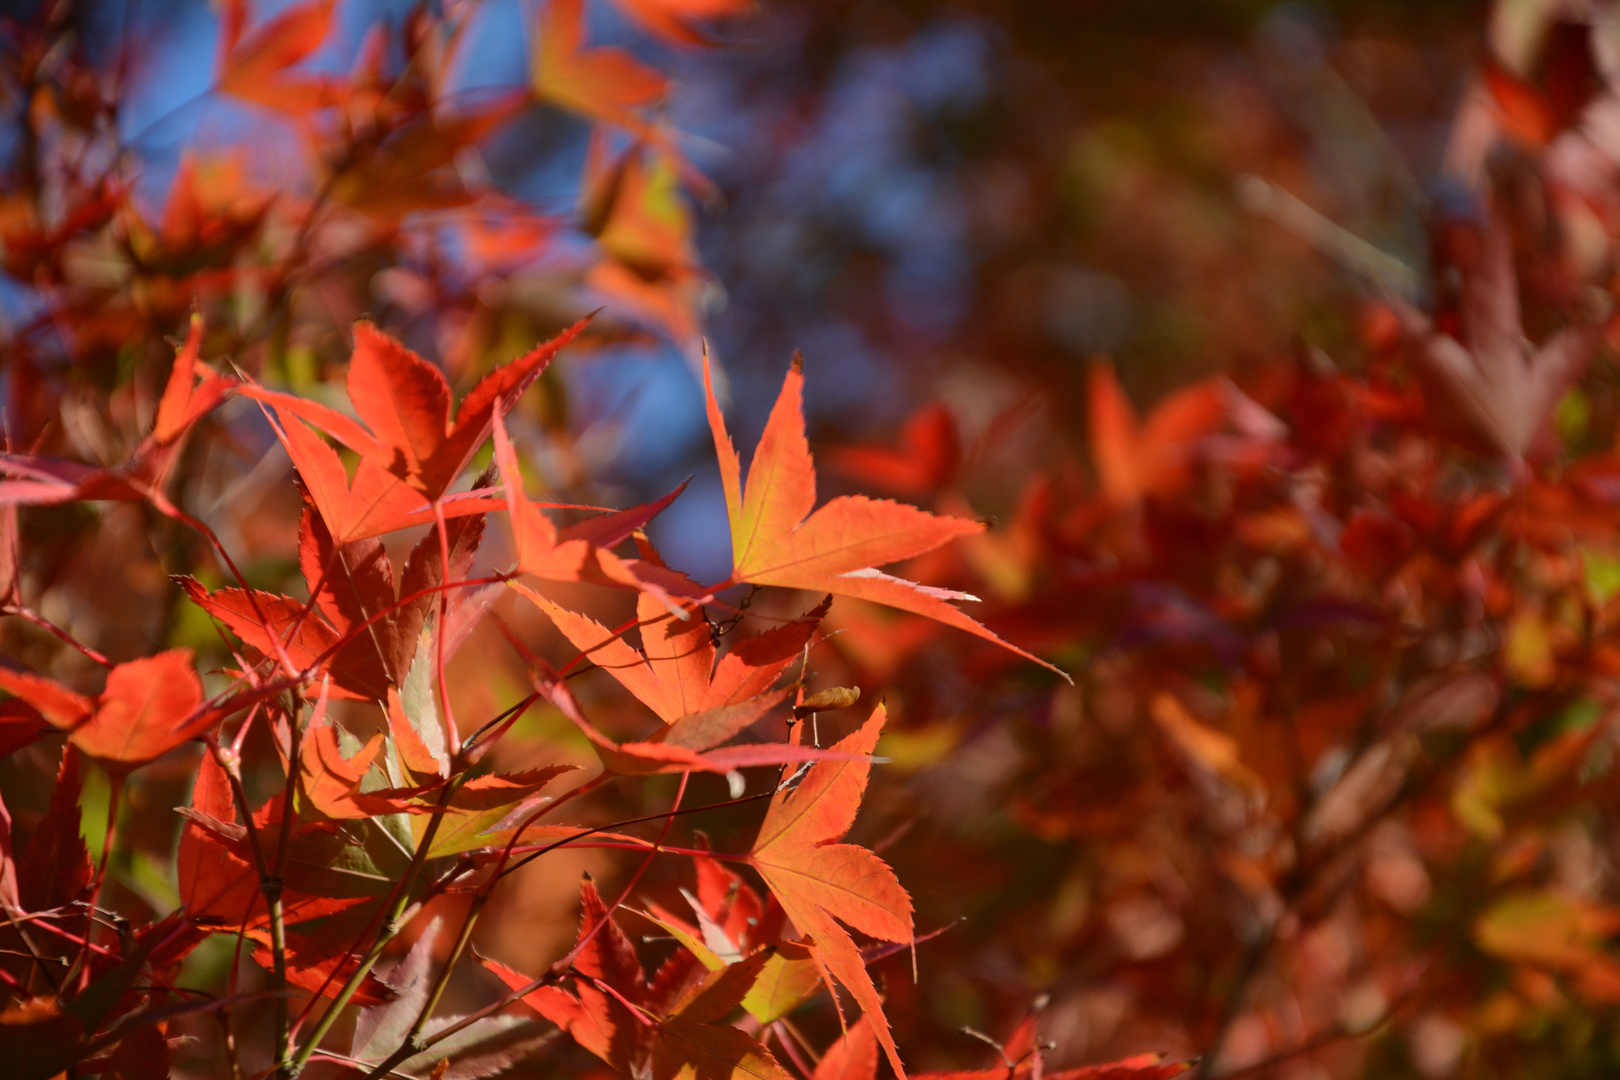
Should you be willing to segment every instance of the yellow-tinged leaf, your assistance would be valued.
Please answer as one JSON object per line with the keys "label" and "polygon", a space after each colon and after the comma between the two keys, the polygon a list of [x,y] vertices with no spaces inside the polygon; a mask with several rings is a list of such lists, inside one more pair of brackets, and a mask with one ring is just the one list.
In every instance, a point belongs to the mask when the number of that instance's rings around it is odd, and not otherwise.
{"label": "yellow-tinged leaf", "polygon": [[[839,921],[875,937],[893,941],[909,941],[913,933],[910,898],[887,865],[873,853],[857,846],[837,843],[853,822],[870,773],[869,760],[818,762],[795,788],[778,792],[771,802],[754,847],[752,861],[796,927],[807,936],[811,954],[829,985],[835,980],[849,990],[866,1014],[898,1077],[905,1074],[878,996],[859,949]],[[831,749],[852,754],[871,754],[886,717],[881,704],[861,727]]]}
{"label": "yellow-tinged leaf", "polygon": [[1242,762],[1237,741],[1230,736],[1196,720],[1179,700],[1169,693],[1159,693],[1152,703],[1152,715],[1157,724],[1185,755],[1201,766],[1237,786],[1257,793],[1264,790],[1264,781]]}
{"label": "yellow-tinged leaf", "polygon": [[1581,968],[1599,954],[1602,940],[1620,929],[1620,910],[1553,891],[1518,893],[1500,900],[1476,920],[1473,937],[1483,950],[1503,959],[1563,969]]}

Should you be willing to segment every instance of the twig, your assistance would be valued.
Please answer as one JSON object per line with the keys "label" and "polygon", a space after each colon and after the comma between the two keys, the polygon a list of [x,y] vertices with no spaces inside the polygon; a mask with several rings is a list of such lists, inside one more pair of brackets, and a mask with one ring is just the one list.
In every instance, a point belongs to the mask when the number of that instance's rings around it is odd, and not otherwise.
{"label": "twig", "polygon": [[28,608],[19,604],[8,604],[0,608],[0,614],[11,614],[51,633],[95,663],[106,668],[112,668],[112,663],[104,655],[80,642],[65,630],[52,623]]}
{"label": "twig", "polygon": [[438,802],[409,865],[385,905],[387,915],[383,927],[366,953],[357,965],[296,1055],[280,1067],[289,1080],[299,1074],[392,939],[397,935],[402,926],[401,917],[408,903],[409,887],[420,871],[444,817],[449,801],[466,777],[464,772],[451,777],[444,785]]}

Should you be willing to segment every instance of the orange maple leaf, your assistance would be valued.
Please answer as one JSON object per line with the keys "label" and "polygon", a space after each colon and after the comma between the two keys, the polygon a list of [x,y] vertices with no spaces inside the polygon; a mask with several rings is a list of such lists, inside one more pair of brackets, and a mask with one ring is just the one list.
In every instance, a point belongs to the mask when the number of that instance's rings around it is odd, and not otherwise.
{"label": "orange maple leaf", "polygon": [[1122,504],[1134,504],[1149,494],[1166,495],[1180,489],[1190,476],[1189,467],[1197,443],[1217,427],[1228,411],[1217,383],[1207,381],[1177,392],[1154,409],[1145,421],[1139,419],[1108,362],[1093,363],[1089,375],[1089,416],[1091,449],[1103,491],[1110,500]]}
{"label": "orange maple leaf", "polygon": [[568,640],[616,679],[667,724],[675,724],[684,717],[744,701],[766,692],[809,642],[825,606],[762,634],[740,637],[719,661],[708,621],[690,614],[685,620],[673,618],[655,597],[643,593],[636,606],[644,649],[638,650],[595,620],[563,608],[531,590],[521,589],[552,621]]}
{"label": "orange maple leaf", "polygon": [[811,1080],[875,1080],[878,1062],[876,1037],[868,1020],[864,1017],[848,1029],[824,1054],[817,1064]]}
{"label": "orange maple leaf", "polygon": [[300,115],[337,102],[336,88],[332,80],[320,76],[291,74],[288,70],[318,50],[329,36],[332,27],[335,0],[314,0],[289,7],[248,34],[243,33],[249,13],[247,0],[230,0],[224,5],[218,85],[221,92],[272,110]]}
{"label": "orange maple leaf", "polygon": [[38,675],[0,668],[0,688],[30,704],[52,725],[66,732],[70,741],[84,753],[99,760],[109,771],[119,775],[151,761],[210,727],[224,714],[203,707],[203,691],[188,649],[177,649],[118,665],[109,672],[104,691],[94,699],[72,691]]}
{"label": "orange maple leaf", "polygon": [[541,505],[524,496],[521,471],[501,414],[493,416],[495,458],[506,493],[506,502],[518,555],[517,570],[552,581],[580,581],[650,591],[659,596],[690,595],[694,587],[689,579],[658,564],[643,560],[620,558],[607,548],[627,538],[676,498],[685,485],[656,502],[587,520],[561,531],[541,512]]}
{"label": "orange maple leaf", "polygon": [[[637,776],[690,771],[728,773],[741,768],[829,760],[846,760],[858,755],[788,743],[768,742],[719,747],[788,699],[789,690],[777,690],[682,716],[643,740],[621,743],[613,742],[586,719],[565,682],[557,679],[536,678],[535,684],[540,693],[574,723],[593,744],[606,769],[620,775]],[[516,585],[549,612],[570,614]]]}
{"label": "orange maple leaf", "polygon": [[[829,987],[835,981],[847,988],[861,1007],[899,1078],[906,1077],[878,996],[858,947],[840,922],[881,940],[904,942],[913,938],[911,899],[888,866],[871,850],[839,842],[853,822],[870,773],[870,759],[816,763],[795,788],[779,791],[772,800],[753,848],[751,860],[795,926],[810,939],[812,952]],[[887,717],[881,704],[862,727],[830,748],[835,752],[870,756]]]}
{"label": "orange maple leaf", "polygon": [[[525,355],[495,369],[470,390],[451,419],[451,389],[439,369],[365,321],[355,324],[355,345],[347,380],[350,401],[363,424],[323,404],[258,386],[246,386],[240,392],[311,423],[404,482],[428,501],[439,501],[489,435],[496,413],[537,379],[559,350],[583,330],[583,319]],[[339,493],[337,474],[324,464],[317,467],[330,499]],[[384,485],[369,479],[364,494],[367,499],[398,499]],[[361,497],[361,477],[357,474],[351,499]],[[283,438],[292,453],[290,424]],[[335,536],[349,532],[328,522]]]}
{"label": "orange maple leaf", "polygon": [[545,6],[537,32],[531,67],[531,82],[537,96],[588,117],[617,125],[649,141],[661,141],[656,128],[634,110],[660,100],[670,87],[668,78],[622,49],[613,47],[584,47],[583,0],[551,0]]}
{"label": "orange maple leaf", "polygon": [[[435,521],[434,507],[421,494],[367,457],[360,457],[351,480],[338,453],[297,418],[277,413],[267,415],[270,423],[297,470],[309,498],[325,523],[334,543],[340,545]],[[439,509],[447,520],[505,509],[505,501],[486,490],[478,489],[441,496]],[[264,391],[249,394],[256,397],[276,392]]]}
{"label": "orange maple leaf", "polygon": [[848,596],[920,614],[987,639],[1063,675],[1056,667],[1006,642],[948,601],[978,599],[964,593],[921,585],[879,572],[876,567],[926,554],[953,539],[983,532],[985,525],[973,520],[938,516],[905,504],[859,496],[841,496],[815,510],[815,472],[806,437],[802,406],[802,361],[796,357],[756,450],[744,488],[739,457],[727,431],[714,393],[711,369],[705,358],[705,383],[708,416],[716,447],[731,527],[734,572],[725,585],[743,582],[803,589]]}

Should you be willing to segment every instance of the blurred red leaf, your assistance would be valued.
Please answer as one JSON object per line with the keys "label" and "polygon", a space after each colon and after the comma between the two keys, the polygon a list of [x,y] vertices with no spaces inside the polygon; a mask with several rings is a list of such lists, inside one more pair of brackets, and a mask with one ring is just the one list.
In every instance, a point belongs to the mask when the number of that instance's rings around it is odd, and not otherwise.
{"label": "blurred red leaf", "polygon": [[712,39],[702,28],[696,25],[697,20],[739,15],[748,12],[752,6],[751,0],[615,0],[624,12],[650,32],[671,43],[696,45],[713,44]]}
{"label": "blurred red leaf", "polygon": [[155,1024],[136,1024],[118,1041],[108,1059],[106,1068],[100,1074],[104,1080],[167,1080],[170,1076],[170,1059],[168,1043],[161,1028]]}
{"label": "blurred red leaf", "polygon": [[878,1044],[870,1022],[864,1015],[845,1032],[824,1054],[817,1064],[810,1080],[875,1080],[878,1064]]}
{"label": "blurred red leaf", "polygon": [[954,418],[945,404],[935,402],[920,409],[909,418],[901,429],[898,447],[882,445],[835,447],[826,455],[833,467],[856,479],[907,498],[921,498],[937,492],[952,481],[961,463],[962,452]]}
{"label": "blurred red leaf", "polygon": [[191,649],[177,649],[115,666],[109,673],[104,691],[93,701],[38,676],[0,669],[0,688],[9,691],[39,710],[46,720],[66,732],[73,744],[113,772],[126,772],[160,756],[216,724],[221,716],[203,708],[202,687],[194,668]]}
{"label": "blurred red leaf", "polygon": [[223,19],[218,87],[224,93],[275,111],[301,115],[335,102],[336,85],[322,76],[290,74],[288,70],[321,48],[331,31],[335,0],[312,0],[292,5],[251,31],[243,33],[250,11],[248,0],[227,0]]}
{"label": "blurred red leaf", "polygon": [[175,514],[164,493],[184,435],[203,416],[217,407],[237,384],[237,379],[205,371],[202,381],[194,385],[203,321],[193,316],[186,340],[179,350],[159,405],[153,431],[138,444],[125,462],[112,468],[100,468],[75,462],[26,454],[0,453],[0,473],[15,479],[0,481],[0,504],[30,504],[47,505],[80,500],[149,501],[165,514]]}

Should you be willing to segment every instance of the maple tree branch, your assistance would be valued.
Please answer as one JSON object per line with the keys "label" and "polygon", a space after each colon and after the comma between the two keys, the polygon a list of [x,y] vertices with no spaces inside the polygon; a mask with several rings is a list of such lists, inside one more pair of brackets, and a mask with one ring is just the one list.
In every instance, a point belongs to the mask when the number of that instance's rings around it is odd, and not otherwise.
{"label": "maple tree branch", "polygon": [[[471,764],[476,764],[488,750],[485,739],[486,733],[495,732],[486,740],[490,746],[505,734],[517,719],[543,695],[535,691],[474,731],[463,744],[462,752]],[[560,800],[554,800],[552,805],[556,805]]]}
{"label": "maple tree branch", "polygon": [[1352,1038],[1366,1038],[1388,1025],[1401,1010],[1418,995],[1419,986],[1415,985],[1409,987],[1385,1007],[1379,1016],[1365,1024],[1352,1028],[1341,1022],[1336,1022],[1310,1039],[1258,1061],[1221,1074],[1221,1080],[1235,1080],[1265,1074],[1279,1065],[1316,1051],[1340,1041]]}
{"label": "maple tree branch", "polygon": [[371,1080],[392,1073],[394,1068],[412,1056],[425,1050],[429,1044],[424,1043],[423,1031],[441,999],[456,966],[467,947],[480,914],[492,895],[497,878],[475,896],[463,921],[455,943],[439,971],[423,1005],[405,1038],[386,1058],[368,1072],[362,1080]]}
{"label": "maple tree branch", "polygon": [[233,1014],[229,1006],[222,1006],[217,1010],[216,1019],[221,1029],[221,1036],[229,1069],[232,1080],[244,1080],[244,1074],[233,1026]]}
{"label": "maple tree branch", "polygon": [[[421,1041],[418,1052],[422,1052],[462,1031],[480,1020],[504,1010],[535,990],[558,981],[568,968],[558,969],[554,964],[542,975],[537,977],[528,984],[500,999],[473,1012]],[[630,819],[591,829],[582,836],[641,822],[699,812],[771,797],[771,791],[719,803]],[[562,839],[535,852],[524,862],[571,843],[579,837]],[[563,799],[594,785],[593,781],[565,795]],[[520,863],[502,873],[502,877],[524,864]],[[549,810],[560,804],[561,800],[544,808],[541,812]],[[608,778],[611,774],[603,773],[597,780]]]}
{"label": "maple tree branch", "polygon": [[402,927],[401,918],[408,904],[410,885],[419,873],[444,818],[444,812],[452,797],[466,779],[466,772],[461,772],[447,779],[441,791],[440,799],[406,870],[394,887],[390,898],[384,905],[387,914],[382,927],[372,944],[321,1017],[297,1054],[282,1067],[289,1078],[297,1077],[383,952]]}
{"label": "maple tree branch", "polygon": [[[240,923],[237,930],[227,987],[226,1001],[235,1000],[241,968],[242,953],[246,938],[246,926],[251,913],[251,905],[245,905]],[[220,1007],[219,1020],[223,1028],[226,1053],[232,1072],[233,1080],[241,1080],[243,1073],[237,1048],[231,1007],[227,1004]]]}
{"label": "maple tree branch", "polygon": [[[426,1049],[422,1033],[438,1004],[456,966],[468,945],[478,918],[493,894],[494,888],[502,878],[498,870],[475,895],[463,920],[456,942],[441,967],[433,985],[409,1032],[399,1046],[369,1072],[362,1080],[371,1080],[391,1073],[394,1068],[412,1056]],[[502,854],[502,863],[511,852],[510,842]],[[527,824],[533,822],[539,815],[535,814]]]}
{"label": "maple tree branch", "polygon": [[591,942],[600,931],[611,922],[613,912],[625,901],[644,875],[673,823],[673,818],[677,814],[691,774],[687,771],[682,773],[671,811],[664,816],[658,838],[647,852],[626,884],[612,904],[606,906],[601,916],[587,932],[580,935],[579,939],[567,955],[554,964],[553,968],[564,970],[571,968],[579,955]]}
{"label": "maple tree branch", "polygon": [[[657,1028],[658,1020],[643,1007],[630,1002],[622,993],[601,979],[574,969],[571,973],[575,979],[587,983],[619,1003],[642,1025],[649,1028]],[[596,925],[604,925],[608,919],[605,915]]]}
{"label": "maple tree branch", "polygon": [[310,202],[307,212],[301,221],[288,251],[275,268],[276,276],[267,279],[267,285],[273,282],[273,288],[267,288],[274,298],[265,305],[251,325],[237,334],[242,346],[260,337],[272,321],[286,312],[301,268],[300,263],[306,258],[308,245],[316,219],[325,208],[338,182],[351,166],[357,149],[352,137],[344,146]]}
{"label": "maple tree branch", "polygon": [[[449,591],[445,590],[438,594],[438,628],[434,635],[435,649],[435,669],[437,688],[441,703],[443,725],[450,755],[454,758],[460,751],[460,737],[451,704],[448,685],[445,675],[445,642]],[[435,498],[432,502],[441,568],[441,581],[449,581],[451,577],[449,540],[441,498]]]}
{"label": "maple tree branch", "polygon": [[69,633],[22,604],[8,604],[0,607],[0,613],[13,615],[52,634],[96,664],[105,668],[110,668],[114,665],[101,653],[80,642]]}
{"label": "maple tree branch", "polygon": [[720,862],[749,863],[751,858],[745,854],[732,854],[663,844],[655,842],[628,843],[617,841],[588,841],[570,845],[581,849],[638,851],[654,854],[665,854],[707,859]]}
{"label": "maple tree branch", "polygon": [[1233,988],[1229,993],[1214,1035],[1200,1059],[1202,1076],[1213,1078],[1224,1076],[1219,1067],[1222,1053],[1232,1030],[1246,1005],[1250,985],[1259,973],[1275,940],[1278,926],[1287,912],[1266,921],[1254,940],[1247,947],[1240,962]]}
{"label": "maple tree branch", "polygon": [[593,778],[564,793],[551,802],[537,809],[536,813],[529,819],[529,824],[552,812],[573,799],[591,794],[613,778],[613,774],[603,771]]}
{"label": "maple tree branch", "polygon": [[561,973],[549,970],[544,974],[537,977],[523,987],[511,992],[503,998],[478,1009],[422,1041],[422,1050],[426,1050],[464,1030],[477,1022],[520,1002],[523,997],[544,986],[550,985],[560,980]]}
{"label": "maple tree branch", "polygon": [[[1401,784],[1378,806],[1368,812],[1347,832],[1326,848],[1310,848],[1301,831],[1321,798],[1308,800],[1296,819],[1295,844],[1300,853],[1298,865],[1278,889],[1282,906],[1265,924],[1246,950],[1215,1033],[1201,1058],[1201,1075],[1212,1078],[1234,1076],[1221,1070],[1221,1055],[1232,1030],[1244,1009],[1252,982],[1259,975],[1277,939],[1277,931],[1285,919],[1298,913],[1317,885],[1323,871],[1357,849],[1379,823],[1412,798],[1423,792],[1444,771],[1438,768],[1423,770],[1410,766]],[[1345,774],[1379,742],[1373,740],[1345,765]],[[1332,891],[1335,895],[1350,886],[1349,878]]]}
{"label": "maple tree branch", "polygon": [[320,1061],[324,1060],[349,1065],[357,1069],[371,1069],[362,1080],[386,1076],[402,1080],[418,1080],[418,1078],[399,1071],[392,1065],[385,1068],[381,1065],[373,1067],[368,1062],[329,1050],[322,1050],[311,1056],[313,1060]]}
{"label": "maple tree branch", "polygon": [[[287,714],[289,737],[287,772],[284,787],[273,876],[260,876],[260,888],[266,902],[271,937],[273,990],[276,994],[274,1007],[275,1037],[275,1059],[279,1074],[288,1051],[290,1035],[287,998],[286,945],[283,904],[284,878],[293,822],[296,816],[295,802],[302,733],[299,717],[301,706],[299,691],[295,687],[289,691],[293,708]],[[327,688],[323,685],[323,701]]]}
{"label": "maple tree branch", "polygon": [[53,993],[60,994],[60,985],[45,965],[44,958],[32,937],[25,928],[24,924],[36,917],[25,913],[22,918],[18,918],[18,913],[14,911],[10,903],[0,903],[0,910],[3,910],[7,923],[28,949],[34,960],[28,975],[28,991],[32,992],[33,978],[36,972],[44,976]]}
{"label": "maple tree branch", "polygon": [[[208,541],[228,567],[275,649],[276,657],[288,675],[296,677],[300,674],[282,643],[273,631],[268,617],[258,602],[256,593],[219,538],[210,526],[163,499],[164,509],[160,508],[162,512],[201,533]],[[161,497],[161,492],[149,494],[155,494]]]}
{"label": "maple tree branch", "polygon": [[[203,741],[226,776],[231,788],[235,806],[244,818],[246,832],[256,871],[261,881],[271,876],[265,858],[258,830],[241,776],[238,762],[234,755],[236,751],[228,752],[220,745],[216,737],[210,733]],[[244,729],[252,722],[260,706],[256,705],[243,724]]]}
{"label": "maple tree branch", "polygon": [[[641,816],[591,828],[580,833],[548,844],[528,854],[527,858],[505,870],[502,875],[513,873],[532,860],[561,847],[577,843],[588,836],[636,824],[748,803],[772,797],[775,793],[768,791],[717,803]],[[605,841],[601,843],[636,850],[650,850],[684,854],[698,851],[694,849],[655,848],[650,841],[644,846]],[[706,858],[740,858],[709,852],[701,852]]]}
{"label": "maple tree branch", "polygon": [[[380,1077],[413,1055],[425,1049],[422,1039],[424,1029],[441,999],[455,968],[468,945],[477,921],[503,876],[501,870],[513,849],[513,844],[521,832],[520,828],[504,848],[495,872],[475,895],[463,920],[456,941],[441,967],[418,1015],[402,1043],[366,1076],[364,1080]],[[558,802],[554,801],[529,818],[523,828],[536,821],[542,812],[555,808]],[[540,695],[534,694],[522,704],[523,709]]]}
{"label": "maple tree branch", "polygon": [[438,1004],[447,986],[451,975],[462,954],[468,945],[479,915],[493,891],[477,896],[463,921],[460,933],[415,1021],[398,1053],[402,1061],[418,1048],[424,1028]]}
{"label": "maple tree branch", "polygon": [[[242,816],[262,893],[266,882],[271,878],[265,858],[259,833],[241,777],[239,763],[240,746],[260,707],[256,704],[239,729],[232,750],[227,752],[211,732],[205,739],[205,743],[231,785],[233,800]],[[233,1026],[232,1012],[229,1006],[222,1006],[218,1013],[228,1063],[234,1080],[241,1080],[243,1074]],[[249,913],[244,911],[242,923],[237,932],[235,950],[227,997],[234,997],[236,981]],[[286,997],[280,994],[277,998],[278,1033],[285,1032]],[[281,954],[281,979],[285,980],[285,946],[282,937]],[[276,919],[272,918],[272,953],[276,951]],[[277,1061],[285,1050],[278,1046]]]}
{"label": "maple tree branch", "polygon": [[[493,894],[493,890],[504,876],[501,870],[510,856],[521,833],[543,815],[583,791],[593,790],[610,775],[602,772],[597,778],[572,790],[557,800],[537,809],[515,832],[504,848],[494,873],[475,895],[463,922],[454,946],[440,970],[424,1004],[405,1039],[390,1055],[372,1069],[363,1080],[373,1080],[391,1072],[400,1063],[431,1046],[435,1040],[424,1040],[422,1034],[448,983],[454,968],[467,947],[479,916]],[[520,711],[540,695],[535,694],[509,712]],[[489,724],[498,723],[502,717],[498,717]],[[480,733],[491,725],[486,724]]]}
{"label": "maple tree branch", "polygon": [[[464,854],[460,863],[429,885],[420,898],[395,920],[401,925],[408,923],[424,903],[440,894],[457,878],[468,872],[475,864]],[[351,952],[370,936],[382,923],[386,904],[370,918],[357,937]],[[580,790],[576,788],[559,799],[540,808],[530,817],[523,827],[525,828],[540,816],[558,806]],[[489,723],[498,723],[501,719],[519,712],[528,706],[528,700],[502,713]],[[335,967],[325,978],[317,995],[324,993],[339,971]],[[300,1024],[316,1002],[313,998],[300,1017]],[[442,815],[443,803],[435,809],[434,817],[436,822]],[[465,755],[470,768],[474,755]],[[464,779],[466,774],[461,773],[458,780]],[[581,787],[595,787],[593,783]],[[513,841],[508,841],[508,850]],[[522,832],[520,828],[514,838]]]}
{"label": "maple tree branch", "polygon": [[785,1018],[779,1018],[765,1028],[774,1036],[788,1058],[803,1078],[810,1078],[814,1072],[814,1066],[801,1055],[795,1040],[796,1033],[789,1034],[791,1029],[785,1026]]}
{"label": "maple tree branch", "polygon": [[[60,917],[56,912],[40,913],[37,917],[37,926],[46,933],[69,942],[76,946],[83,947],[85,943],[85,937],[56,925],[51,920]],[[114,956],[117,952],[102,945],[92,944],[88,946],[92,952],[100,956]],[[83,901],[75,901],[69,908],[85,907],[89,918],[95,922],[93,910]],[[99,925],[111,926],[111,923],[104,922]]]}
{"label": "maple tree branch", "polygon": [[[486,1017],[508,1006],[537,987],[558,977],[555,973],[549,971],[540,980],[514,997],[501,1000],[474,1012],[430,1037],[423,1039],[421,1031],[443,987],[437,984],[405,1045],[416,1047],[395,1061],[393,1053],[362,1080],[373,1080],[414,1053],[420,1053]],[[596,788],[611,775],[603,773],[592,780],[573,789],[554,802],[538,809],[518,828],[503,850],[499,865],[503,865],[511,853],[516,840],[524,830],[541,816],[576,795]],[[441,971],[440,982],[446,981],[455,959],[470,940],[474,914],[470,911],[461,931],[450,961]],[[497,871],[474,899],[474,906],[479,909],[492,893],[494,887],[504,875]]]}

